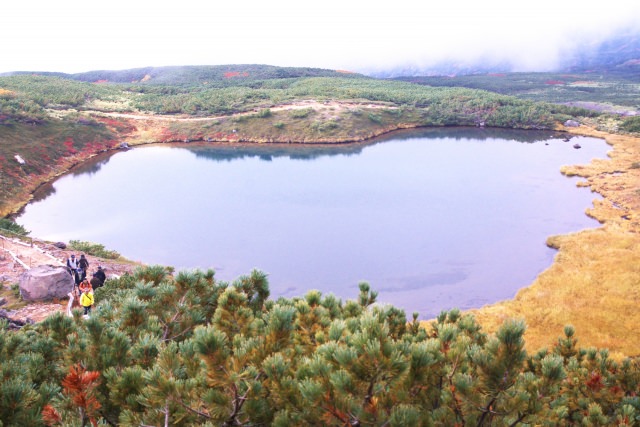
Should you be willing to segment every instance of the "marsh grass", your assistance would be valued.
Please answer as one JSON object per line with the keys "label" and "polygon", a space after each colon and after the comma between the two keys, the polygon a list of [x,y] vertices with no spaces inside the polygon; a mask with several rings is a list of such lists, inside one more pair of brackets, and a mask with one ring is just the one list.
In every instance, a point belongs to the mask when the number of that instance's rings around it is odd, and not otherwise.
{"label": "marsh grass", "polygon": [[490,331],[496,330],[505,318],[520,317],[527,323],[526,341],[528,349],[533,350],[554,345],[556,335],[560,336],[564,326],[570,324],[574,326],[582,346],[606,347],[619,355],[640,355],[640,342],[632,337],[638,337],[637,326],[640,322],[640,314],[637,308],[640,297],[639,283],[640,273],[640,236],[621,231],[597,229],[566,236],[556,236],[549,239],[551,244],[560,250],[552,266],[540,275],[530,287],[521,290],[514,299],[473,311],[484,328]]}
{"label": "marsh grass", "polygon": [[[639,158],[640,139],[608,134],[607,141],[614,146],[608,161],[593,161],[590,165],[566,167],[568,173],[586,178],[586,185],[604,196],[604,200],[594,200],[594,207],[587,212],[602,223],[602,227],[568,235],[550,237],[546,243],[559,251],[551,267],[538,276],[532,285],[519,291],[514,299],[502,302],[471,311],[487,331],[495,331],[504,320],[510,318],[523,318],[527,324],[526,345],[529,351],[552,346],[566,325],[573,325],[582,347],[609,348],[613,357],[640,355],[640,342],[638,328],[640,320],[640,225],[638,218],[640,211],[640,194],[637,190],[637,184],[640,180],[640,170],[631,167]],[[599,133],[583,129],[579,133],[595,136],[605,136]],[[614,173],[618,170],[627,170],[627,173]]]}

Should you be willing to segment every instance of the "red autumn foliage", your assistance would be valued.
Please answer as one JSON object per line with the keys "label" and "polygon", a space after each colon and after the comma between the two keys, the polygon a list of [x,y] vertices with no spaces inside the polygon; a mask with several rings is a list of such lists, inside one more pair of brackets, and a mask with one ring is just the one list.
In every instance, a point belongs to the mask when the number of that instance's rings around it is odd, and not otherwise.
{"label": "red autumn foliage", "polygon": [[43,421],[46,425],[51,426],[59,424],[62,424],[62,417],[53,406],[48,404],[43,407],[42,414]]}
{"label": "red autumn foliage", "polygon": [[82,408],[92,424],[96,425],[95,419],[101,406],[95,396],[97,387],[100,382],[99,378],[101,374],[97,371],[87,371],[82,365],[78,364],[69,368],[69,372],[62,382],[63,389],[63,393],[68,396],[77,407]]}
{"label": "red autumn foliage", "polygon": [[226,72],[223,74],[224,78],[243,77],[248,77],[249,75],[249,73],[247,72],[229,71],[230,72]]}
{"label": "red autumn foliage", "polygon": [[72,138],[70,137],[68,137],[64,142],[64,144],[67,149],[68,153],[72,154],[76,154],[77,150],[73,147],[74,142]]}
{"label": "red autumn foliage", "polygon": [[604,386],[601,375],[597,372],[592,372],[589,379],[586,383],[587,387],[593,391],[597,391],[601,390]]}
{"label": "red autumn foliage", "polygon": [[98,80],[93,83],[97,84],[101,84],[108,83],[109,81],[105,79],[100,79],[102,80]]}
{"label": "red autumn foliage", "polygon": [[560,85],[564,84],[564,82],[559,80],[549,80],[545,81],[545,84],[554,85]]}
{"label": "red autumn foliage", "polygon": [[114,129],[119,132],[123,133],[130,132],[137,128],[128,121],[124,120],[120,120],[104,117],[95,117],[94,120]]}

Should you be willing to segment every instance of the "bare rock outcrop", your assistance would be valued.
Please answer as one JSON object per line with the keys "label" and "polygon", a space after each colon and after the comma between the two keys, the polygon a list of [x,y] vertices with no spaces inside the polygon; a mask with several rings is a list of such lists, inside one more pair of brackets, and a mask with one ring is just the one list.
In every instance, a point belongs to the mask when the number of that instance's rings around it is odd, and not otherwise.
{"label": "bare rock outcrop", "polygon": [[19,283],[19,287],[22,298],[26,301],[41,301],[50,300],[54,298],[64,298],[68,296],[68,293],[72,291],[74,284],[73,279],[65,267],[60,267],[48,265],[41,265],[25,271],[20,277]]}

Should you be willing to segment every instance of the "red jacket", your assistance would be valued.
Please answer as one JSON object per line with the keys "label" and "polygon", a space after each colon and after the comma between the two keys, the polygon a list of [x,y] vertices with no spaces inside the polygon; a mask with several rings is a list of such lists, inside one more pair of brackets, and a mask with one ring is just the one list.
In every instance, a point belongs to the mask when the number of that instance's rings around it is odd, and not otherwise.
{"label": "red jacket", "polygon": [[93,288],[90,283],[86,280],[83,280],[79,285],[79,290],[82,292],[89,291],[93,291]]}

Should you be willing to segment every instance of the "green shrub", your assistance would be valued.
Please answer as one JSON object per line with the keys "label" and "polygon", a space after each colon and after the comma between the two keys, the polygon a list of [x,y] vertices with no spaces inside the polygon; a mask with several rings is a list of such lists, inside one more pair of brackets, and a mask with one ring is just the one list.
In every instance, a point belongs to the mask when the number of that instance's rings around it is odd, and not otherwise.
{"label": "green shrub", "polygon": [[627,132],[634,133],[640,132],[640,116],[633,116],[625,119],[621,125],[621,129]]}
{"label": "green shrub", "polygon": [[290,112],[290,116],[293,118],[305,118],[314,110],[311,108],[307,108],[303,109],[295,109]]}
{"label": "green shrub", "polygon": [[382,122],[382,119],[380,115],[372,113],[369,113],[368,116],[369,120],[379,124]]}
{"label": "green shrub", "polygon": [[115,251],[105,249],[104,245],[90,242],[75,240],[69,240],[69,247],[74,250],[80,251],[90,255],[102,258],[109,259],[116,259],[120,257],[119,253]]}
{"label": "green shrub", "polygon": [[339,127],[339,124],[334,120],[327,120],[329,121],[319,122],[314,122],[311,126],[311,127],[314,131],[321,132],[326,132],[335,129]]}
{"label": "green shrub", "polygon": [[15,283],[10,286],[11,290],[15,298],[21,300],[21,296],[19,284],[17,283]]}
{"label": "green shrub", "polygon": [[11,233],[23,236],[27,235],[31,232],[26,230],[23,226],[16,223],[12,220],[7,218],[0,218],[0,231],[8,231]]}
{"label": "green shrub", "polygon": [[271,116],[272,114],[271,110],[267,108],[268,109],[263,109],[259,111],[256,113],[256,117],[261,118],[267,118]]}

